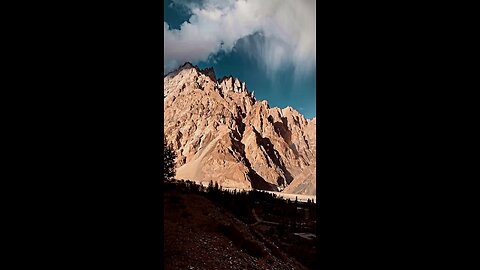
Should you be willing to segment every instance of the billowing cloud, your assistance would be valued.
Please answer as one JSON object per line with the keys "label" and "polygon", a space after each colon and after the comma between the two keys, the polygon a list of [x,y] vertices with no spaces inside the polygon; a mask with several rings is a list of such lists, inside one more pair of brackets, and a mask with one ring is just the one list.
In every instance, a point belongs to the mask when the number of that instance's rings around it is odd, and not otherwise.
{"label": "billowing cloud", "polygon": [[168,24],[164,21],[164,67],[166,72],[170,71],[186,61],[194,62],[203,61],[221,51],[228,53],[234,48],[238,41],[242,39],[242,49],[253,57],[261,62],[271,74],[286,65],[293,65],[296,75],[304,74],[311,71],[315,68],[316,56],[316,44],[315,21],[316,9],[315,0],[297,0],[293,1],[279,0],[205,0],[199,4],[191,3],[184,0],[176,0],[174,4],[186,6],[193,13],[188,22],[184,22],[179,29],[170,29]]}

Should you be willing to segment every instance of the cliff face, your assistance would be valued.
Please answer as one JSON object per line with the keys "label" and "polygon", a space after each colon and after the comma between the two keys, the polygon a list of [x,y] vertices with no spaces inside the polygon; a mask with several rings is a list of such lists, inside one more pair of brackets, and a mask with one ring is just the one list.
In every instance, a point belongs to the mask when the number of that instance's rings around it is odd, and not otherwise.
{"label": "cliff face", "polygon": [[217,81],[213,69],[201,70],[188,63],[164,77],[164,130],[167,141],[172,144],[177,154],[177,179],[187,179],[203,182],[216,181],[224,187],[241,188],[253,188],[278,191],[286,188],[291,193],[315,195],[316,119],[307,120],[298,112],[290,107],[283,109],[269,107],[267,101],[257,101],[252,93],[248,92],[245,83],[231,77],[225,77]]}

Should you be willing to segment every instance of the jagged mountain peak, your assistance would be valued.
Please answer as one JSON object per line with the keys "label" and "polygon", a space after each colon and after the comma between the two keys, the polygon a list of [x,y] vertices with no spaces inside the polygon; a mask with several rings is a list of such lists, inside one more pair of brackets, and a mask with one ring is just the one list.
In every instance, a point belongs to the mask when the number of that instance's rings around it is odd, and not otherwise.
{"label": "jagged mountain peak", "polygon": [[221,79],[216,80],[215,72],[213,67],[209,67],[202,70],[197,66],[195,66],[189,62],[186,62],[176,70],[178,73],[172,73],[171,77],[175,77],[179,72],[183,70],[193,69],[197,72],[191,73],[194,74],[192,78],[188,78],[185,80],[197,80],[197,84],[196,86],[203,90],[207,87],[199,84],[197,79],[195,77],[202,74],[211,79],[211,81],[215,83],[212,89],[219,93],[224,99],[228,97],[233,97],[228,95],[228,93],[234,94],[235,93],[246,93],[253,105],[259,103],[264,106],[268,109],[278,109],[283,116],[294,115],[292,116],[300,117],[304,122],[307,121],[302,113],[301,113],[294,108],[290,106],[288,106],[282,109],[282,108],[275,107],[271,108],[267,100],[256,100],[254,95],[254,91],[249,92],[245,82],[240,81],[240,79],[235,77],[231,75],[227,76],[223,76]]}
{"label": "jagged mountain peak", "polygon": [[210,77],[215,74],[213,68],[208,68],[201,71],[193,65],[186,63],[178,71],[164,78],[164,127],[165,135],[177,153],[177,179],[187,179],[203,182],[216,181],[225,187],[240,188],[254,188],[278,191],[288,186],[296,179],[295,184],[289,190],[297,190],[301,193],[312,193],[315,188],[311,180],[315,181],[313,174],[300,174],[305,170],[315,168],[315,133],[301,113],[290,107],[284,108],[270,108],[266,100],[257,101],[246,88],[245,83],[232,76],[224,77],[217,81]]}
{"label": "jagged mountain peak", "polygon": [[[164,78],[172,78],[180,74],[184,71],[190,72],[189,74],[194,77],[201,75],[208,77],[211,81],[215,83],[218,88],[223,88],[218,90],[223,90],[227,92],[243,93],[244,92],[248,94],[252,98],[254,98],[254,92],[249,92],[245,82],[242,81],[238,78],[234,77],[231,75],[223,77],[217,80],[215,71],[213,67],[208,67],[204,69],[201,69],[197,66],[189,62],[188,61],[175,70],[165,75]],[[191,73],[190,70],[195,70]]]}
{"label": "jagged mountain peak", "polygon": [[204,69],[200,69],[197,65],[193,65],[193,64],[189,62],[186,62],[173,71],[168,73],[164,76],[164,78],[168,76],[173,77],[180,73],[181,71],[186,70],[193,69],[198,73],[202,74],[208,77],[213,81],[216,82],[216,77],[215,72],[213,67],[208,67]]}
{"label": "jagged mountain peak", "polygon": [[190,68],[197,68],[198,70],[198,67],[193,65],[193,64],[189,62],[186,62],[182,65],[181,65],[179,69]]}
{"label": "jagged mountain peak", "polygon": [[211,79],[216,82],[217,81],[216,78],[215,72],[213,67],[208,67],[210,68],[206,68],[202,70],[200,70],[201,73],[207,76]]}

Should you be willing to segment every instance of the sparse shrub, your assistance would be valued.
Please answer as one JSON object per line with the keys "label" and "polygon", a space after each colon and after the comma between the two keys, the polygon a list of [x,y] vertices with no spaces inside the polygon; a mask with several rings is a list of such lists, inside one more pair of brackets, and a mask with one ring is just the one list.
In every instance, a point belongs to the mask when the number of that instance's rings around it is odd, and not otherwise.
{"label": "sparse shrub", "polygon": [[230,224],[219,224],[217,228],[219,232],[220,232],[226,236],[235,243],[240,245],[244,238],[242,232],[240,231],[234,226]]}
{"label": "sparse shrub", "polygon": [[257,241],[249,239],[245,239],[242,244],[241,247],[247,251],[247,253],[255,257],[261,257],[265,255],[266,253],[263,247]]}
{"label": "sparse shrub", "polygon": [[249,254],[256,257],[260,257],[266,254],[262,246],[258,242],[254,240],[249,238],[237,228],[231,224],[219,224],[217,228],[219,232],[220,232],[226,236],[231,240],[239,247],[244,250]]}

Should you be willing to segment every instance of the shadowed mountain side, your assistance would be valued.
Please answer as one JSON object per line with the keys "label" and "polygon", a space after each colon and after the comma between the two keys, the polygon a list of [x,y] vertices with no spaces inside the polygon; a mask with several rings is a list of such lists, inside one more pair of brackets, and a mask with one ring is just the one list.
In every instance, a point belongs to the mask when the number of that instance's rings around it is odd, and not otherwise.
{"label": "shadowed mountain side", "polygon": [[249,168],[248,176],[250,179],[251,184],[251,188],[264,190],[275,191],[277,190],[276,185],[266,182],[261,176],[257,174],[255,170],[252,169],[250,163],[246,159],[247,165]]}
{"label": "shadowed mountain side", "polygon": [[316,172],[315,167],[311,166],[312,167],[306,168],[303,172],[296,176],[294,180],[291,182],[289,186],[282,191],[285,193],[299,194],[306,195],[316,195]]}

